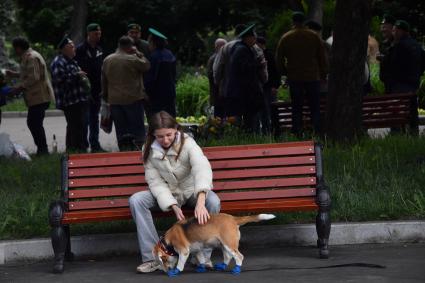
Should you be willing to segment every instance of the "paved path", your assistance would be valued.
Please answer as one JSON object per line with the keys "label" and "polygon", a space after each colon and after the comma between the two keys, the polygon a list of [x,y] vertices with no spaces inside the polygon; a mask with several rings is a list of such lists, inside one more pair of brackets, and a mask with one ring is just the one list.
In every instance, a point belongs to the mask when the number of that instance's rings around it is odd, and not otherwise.
{"label": "paved path", "polygon": [[[3,118],[0,127],[0,133],[8,133],[12,142],[23,145],[26,150],[30,153],[36,153],[36,147],[30,132],[26,124],[26,117],[20,117],[18,118]],[[62,153],[65,149],[66,122],[64,116],[56,116],[52,117],[46,117],[44,121],[44,126],[46,133],[47,142],[50,152],[52,149],[53,136],[55,133],[58,144],[58,151]],[[111,134],[107,134],[102,130],[100,130],[100,143],[103,148],[108,151],[118,151],[118,148],[116,140],[115,129],[113,129]]]}
{"label": "paved path", "polygon": [[[35,153],[36,149],[31,135],[26,124],[26,117],[15,117],[13,118],[3,118],[0,127],[0,133],[6,133],[10,135],[12,142],[23,145],[29,153]],[[50,152],[52,148],[53,133],[55,134],[58,142],[58,150],[62,153],[65,149],[65,140],[66,124],[64,116],[55,116],[51,117],[46,117],[44,121],[44,125],[46,132],[47,141]],[[108,151],[118,151],[118,148],[116,140],[115,129],[109,134],[107,134],[100,129],[100,143],[103,148]],[[390,129],[376,129],[374,130],[369,130],[369,135],[373,137],[381,137],[387,135]],[[425,132],[425,127],[421,125],[420,130],[423,135]]]}
{"label": "paved path", "polygon": [[[196,274],[190,266],[178,278],[167,278],[165,274],[159,271],[149,274],[135,274],[135,268],[139,262],[136,256],[118,256],[101,259],[92,259],[78,260],[68,264],[64,274],[58,275],[50,273],[51,262],[42,262],[24,265],[12,265],[0,266],[0,282],[4,283],[27,282],[35,283],[56,282],[147,282],[151,283],[162,282],[235,282],[258,283],[275,282],[374,282],[388,282],[403,283],[416,282],[421,283],[425,282],[425,243],[420,244],[376,245],[365,245],[337,246],[331,247],[331,258],[327,260],[316,259],[316,248],[306,247],[247,249],[242,247],[241,251],[245,256],[242,274],[237,277],[228,273],[211,272],[204,274]],[[383,269],[350,266],[333,268],[311,269],[307,268],[343,264],[347,263],[366,263],[383,265],[387,267]],[[219,261],[219,252],[215,256]],[[263,271],[248,271],[259,269]]]}

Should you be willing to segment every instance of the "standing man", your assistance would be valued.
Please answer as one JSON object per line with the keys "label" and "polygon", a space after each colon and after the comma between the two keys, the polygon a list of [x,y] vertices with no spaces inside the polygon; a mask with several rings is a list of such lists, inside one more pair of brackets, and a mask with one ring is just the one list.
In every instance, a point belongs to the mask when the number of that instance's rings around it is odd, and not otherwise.
{"label": "standing man", "polygon": [[144,80],[147,94],[149,99],[150,111],[149,116],[161,111],[165,111],[175,118],[176,116],[176,58],[170,50],[166,48],[167,44],[167,37],[158,31],[152,28],[149,28],[150,35],[149,35],[148,39],[150,51],[149,59],[151,67],[144,77]]}
{"label": "standing man", "polygon": [[46,109],[48,109],[50,102],[54,100],[52,87],[47,70],[46,64],[42,56],[37,52],[31,49],[28,40],[22,37],[17,37],[12,40],[12,45],[16,54],[21,60],[19,73],[9,70],[5,71],[7,75],[21,78],[20,79],[20,84],[13,89],[12,90],[12,94],[24,93],[24,99],[28,108],[27,123],[29,129],[32,135],[37,148],[37,155],[48,154],[48,149],[45,132],[43,124]]}
{"label": "standing man", "polygon": [[132,23],[128,25],[127,30],[127,35],[133,39],[134,43],[134,44],[139,52],[142,52],[145,57],[148,57],[150,53],[148,41],[141,39],[141,26],[136,23]]}
{"label": "standing man", "polygon": [[390,87],[391,83],[390,66],[390,59],[389,52],[394,40],[393,33],[392,34],[394,24],[396,19],[390,15],[386,14],[383,19],[381,23],[380,29],[383,39],[380,45],[380,54],[376,57],[380,64],[379,78],[383,82],[385,89],[385,93],[390,93],[391,91]]}
{"label": "standing man", "polygon": [[207,73],[209,82],[210,96],[210,105],[214,107],[214,116],[216,117],[225,118],[224,107],[224,101],[223,97],[219,95],[219,86],[215,83],[213,73],[213,67],[214,61],[218,53],[221,49],[227,42],[225,39],[219,38],[215,40],[215,50],[208,60],[207,65]]}
{"label": "standing man", "polygon": [[266,62],[267,62],[267,68],[268,78],[267,82],[263,85],[264,95],[264,103],[263,108],[261,112],[261,122],[262,126],[261,129],[263,134],[271,134],[271,103],[277,101],[277,95],[278,89],[281,83],[280,80],[280,76],[277,71],[273,53],[267,48],[266,43],[266,39],[263,37],[257,37],[257,45],[263,50]]}
{"label": "standing man", "polygon": [[87,113],[88,125],[86,129],[86,136],[89,129],[88,146],[89,144],[92,152],[99,152],[104,151],[101,147],[99,141],[99,114],[101,102],[100,96],[101,88],[101,70],[104,58],[102,49],[99,44],[101,37],[101,29],[99,24],[95,23],[91,23],[86,27],[87,35],[86,41],[77,46],[75,59],[82,70],[86,73],[91,85],[91,95],[88,104],[89,108]]}
{"label": "standing man", "polygon": [[313,129],[316,133],[320,133],[320,81],[325,81],[328,68],[325,52],[325,47],[320,37],[314,32],[306,28],[303,24],[305,16],[300,12],[294,12],[292,18],[293,24],[293,28],[282,36],[278,44],[276,55],[276,65],[280,74],[285,74],[288,81],[292,107],[292,132],[299,136],[302,132],[303,118],[302,109],[305,96],[309,102]]}
{"label": "standing man", "polygon": [[81,70],[75,58],[76,53],[74,44],[72,40],[65,36],[61,41],[58,46],[60,53],[56,56],[51,65],[52,80],[56,99],[56,107],[64,111],[67,124],[66,131],[66,147],[67,151],[77,151],[86,152],[87,148],[87,114],[90,91],[87,87],[88,79],[85,72]]}
{"label": "standing man", "polygon": [[253,48],[256,42],[256,35],[254,31],[254,25],[251,25],[239,34],[240,41],[235,43],[230,52],[230,57],[228,79],[227,87],[225,88],[226,110],[227,116],[237,116],[242,117],[244,127],[247,131],[255,133],[259,131],[259,112],[263,103],[263,83],[261,80],[261,73],[267,63],[264,59],[260,65],[255,49]]}
{"label": "standing man", "polygon": [[389,52],[389,75],[391,79],[390,89],[389,93],[399,93],[416,92],[419,87],[420,81],[420,77],[422,73],[421,65],[422,61],[422,47],[418,44],[416,40],[411,37],[409,33],[410,25],[403,20],[396,21],[393,29],[394,43]]}
{"label": "standing man", "polygon": [[150,64],[146,57],[135,48],[133,40],[128,36],[123,36],[119,39],[118,48],[116,52],[106,57],[103,64],[102,73],[102,97],[111,107],[111,116],[115,127],[118,145],[121,151],[128,149],[136,150],[142,147],[145,140],[144,111],[142,100],[146,97],[143,81],[143,73],[149,70]]}

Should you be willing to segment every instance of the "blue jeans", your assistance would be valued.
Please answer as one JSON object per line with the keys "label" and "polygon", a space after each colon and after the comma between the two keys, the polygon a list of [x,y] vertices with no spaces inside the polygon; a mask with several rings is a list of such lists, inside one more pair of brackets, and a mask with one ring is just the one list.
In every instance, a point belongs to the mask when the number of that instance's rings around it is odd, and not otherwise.
{"label": "blue jeans", "polygon": [[122,150],[128,149],[133,150],[139,150],[143,144],[145,140],[144,112],[142,100],[126,105],[111,105],[111,116],[115,127],[118,145],[121,151]]}
{"label": "blue jeans", "polygon": [[304,99],[307,99],[310,110],[310,115],[312,123],[313,129],[316,133],[320,133],[320,81],[313,81],[311,82],[289,82],[289,89],[291,98],[292,110],[292,132],[295,134],[301,134],[302,130],[303,122],[303,109]]}

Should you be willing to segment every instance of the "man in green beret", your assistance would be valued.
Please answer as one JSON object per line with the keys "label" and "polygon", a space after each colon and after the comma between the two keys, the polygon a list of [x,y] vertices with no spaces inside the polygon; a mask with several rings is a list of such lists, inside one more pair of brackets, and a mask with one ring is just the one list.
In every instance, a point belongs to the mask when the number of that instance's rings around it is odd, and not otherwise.
{"label": "man in green beret", "polygon": [[129,36],[123,36],[119,39],[118,48],[116,52],[106,57],[103,64],[102,73],[102,98],[110,105],[111,115],[115,128],[119,150],[137,150],[138,147],[141,148],[145,140],[144,110],[143,101],[146,96],[143,80],[143,74],[150,69],[150,63],[142,53],[137,51],[132,40]]}
{"label": "man in green beret", "polygon": [[380,79],[383,83],[385,88],[385,93],[391,92],[390,91],[391,78],[389,72],[389,62],[390,58],[389,53],[394,40],[393,33],[392,33],[395,20],[393,16],[389,14],[385,14],[381,22],[380,29],[382,36],[382,41],[379,46],[380,52],[376,57],[380,64],[380,71],[379,75]]}
{"label": "man in green beret", "polygon": [[86,84],[87,77],[85,72],[81,70],[75,58],[76,53],[73,41],[65,35],[58,45],[59,53],[54,59],[51,65],[52,82],[56,99],[56,108],[63,110],[67,124],[66,131],[66,151],[74,151],[87,152],[87,131],[86,133],[87,122],[88,102],[91,94],[87,91]]}
{"label": "man in green beret", "polygon": [[148,56],[150,52],[149,49],[149,43],[145,40],[141,39],[141,26],[136,23],[132,23],[127,26],[127,35],[132,38],[136,47],[138,51],[143,53],[145,55],[143,56]]}
{"label": "man in green beret", "polygon": [[104,151],[101,147],[99,140],[99,114],[101,102],[100,94],[101,90],[101,72],[104,56],[103,50],[100,45],[101,35],[101,28],[99,24],[95,23],[91,23],[86,27],[87,35],[86,40],[77,46],[75,59],[82,70],[86,73],[91,85],[89,105],[89,111],[87,112],[88,126],[86,130],[86,135],[88,138],[87,146],[90,146],[91,152],[99,152]]}

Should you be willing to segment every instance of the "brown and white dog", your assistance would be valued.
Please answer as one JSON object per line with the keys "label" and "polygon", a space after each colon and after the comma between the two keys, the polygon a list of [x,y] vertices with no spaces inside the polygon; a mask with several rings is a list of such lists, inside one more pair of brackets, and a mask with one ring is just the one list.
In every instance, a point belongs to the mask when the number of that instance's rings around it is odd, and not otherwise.
{"label": "brown and white dog", "polygon": [[235,260],[236,264],[231,273],[237,274],[240,273],[243,259],[243,255],[238,251],[240,236],[239,226],[243,225],[249,222],[258,222],[264,220],[269,220],[276,217],[271,214],[262,214],[250,216],[237,217],[227,214],[221,213],[219,214],[212,214],[207,223],[203,225],[199,225],[197,219],[193,218],[179,221],[171,227],[154,247],[152,252],[156,260],[161,264],[163,269],[171,277],[176,276],[183,270],[186,262],[190,254],[194,253],[197,259],[200,264],[197,269],[198,272],[206,272],[205,264],[211,262],[209,257],[212,253],[207,250],[221,245],[223,255],[223,262],[214,266],[215,270],[226,270],[229,263],[232,258]]}

